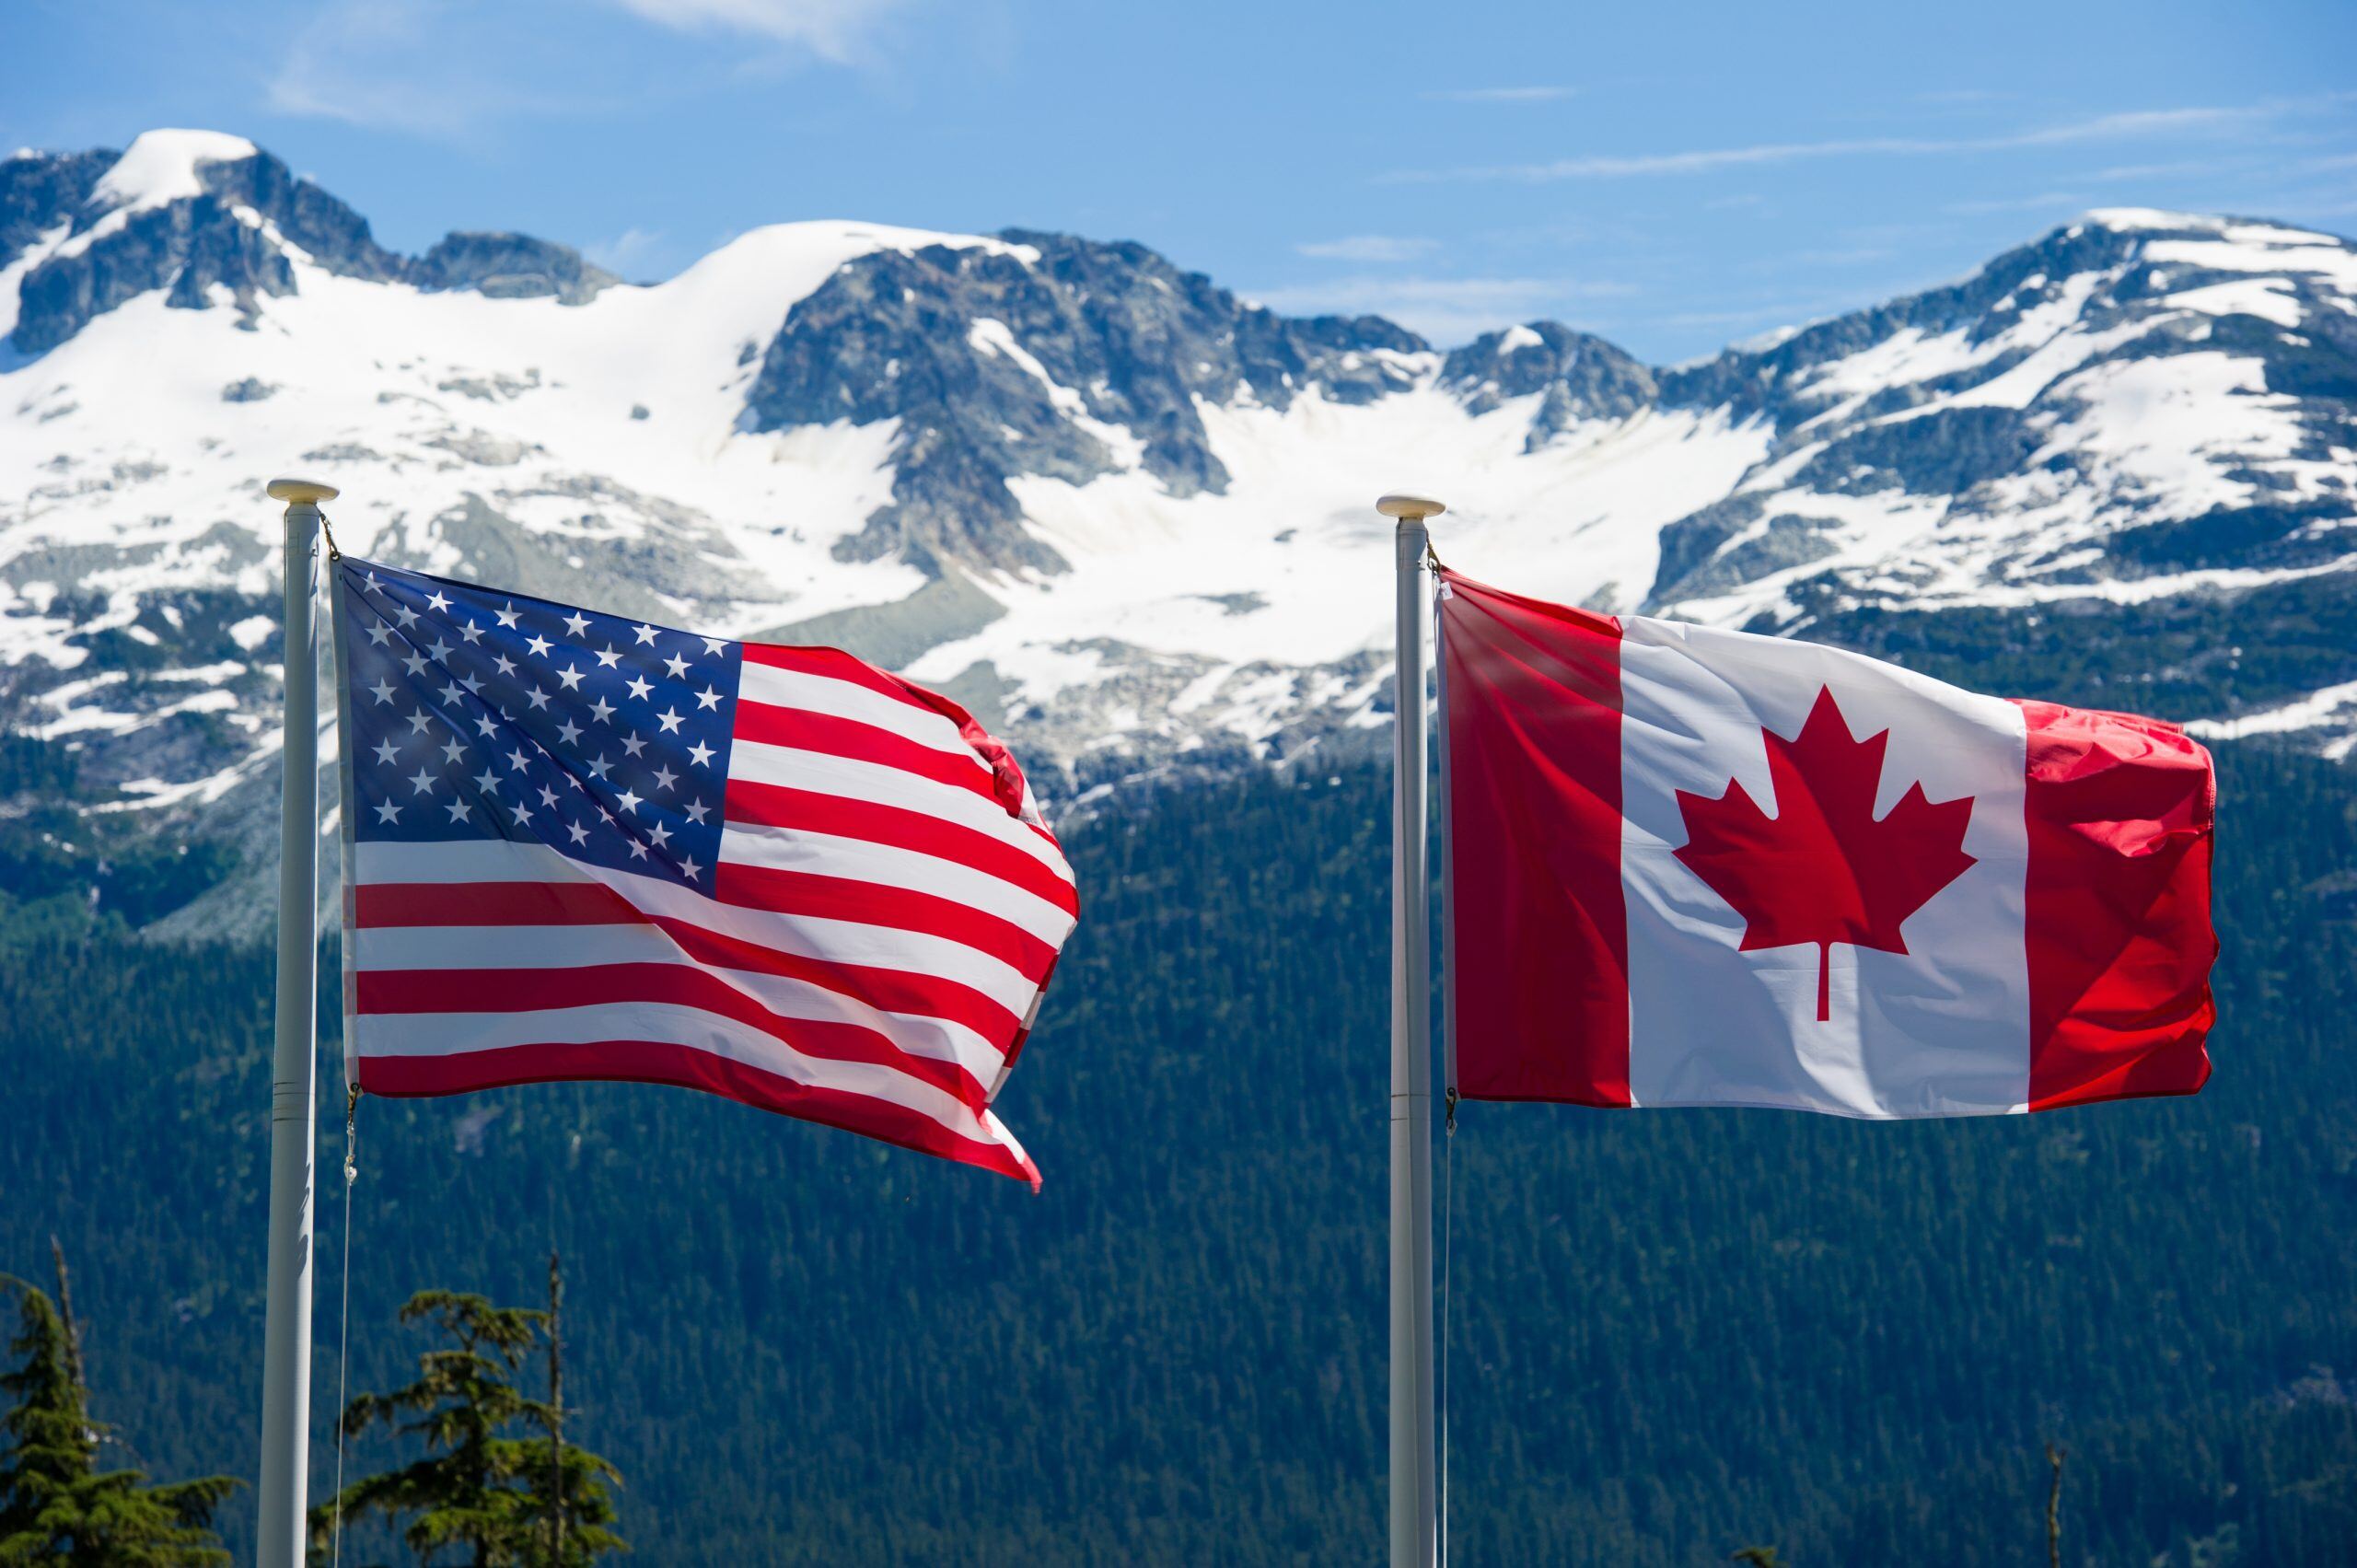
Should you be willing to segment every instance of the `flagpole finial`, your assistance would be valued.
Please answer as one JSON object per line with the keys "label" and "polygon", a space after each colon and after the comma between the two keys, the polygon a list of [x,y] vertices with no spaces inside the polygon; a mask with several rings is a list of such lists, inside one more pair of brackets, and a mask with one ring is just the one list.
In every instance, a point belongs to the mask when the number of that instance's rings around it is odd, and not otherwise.
{"label": "flagpole finial", "polygon": [[1381,515],[1399,519],[1419,521],[1445,513],[1447,509],[1446,504],[1436,499],[1407,494],[1387,494],[1376,500],[1376,508]]}
{"label": "flagpole finial", "polygon": [[271,480],[266,488],[269,496],[292,505],[308,504],[313,505],[336,498],[340,493],[336,486],[296,477],[281,477]]}

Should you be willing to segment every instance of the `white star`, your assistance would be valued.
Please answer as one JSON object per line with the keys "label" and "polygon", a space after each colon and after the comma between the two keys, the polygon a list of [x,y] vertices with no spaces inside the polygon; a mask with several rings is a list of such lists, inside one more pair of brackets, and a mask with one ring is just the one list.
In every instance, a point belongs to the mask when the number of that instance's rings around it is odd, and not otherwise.
{"label": "white star", "polygon": [[544,807],[553,809],[559,802],[554,791],[544,784],[537,792]]}
{"label": "white star", "polygon": [[689,754],[696,765],[708,767],[714,753],[713,749],[700,741],[690,749]]}
{"label": "white star", "polygon": [[371,591],[376,591],[379,587],[379,582],[371,569],[364,574],[364,580],[367,588]]}
{"label": "white star", "polygon": [[527,641],[527,645],[535,656],[545,658],[552,645],[549,641],[536,633]]}
{"label": "white star", "polygon": [[459,798],[454,798],[447,807],[450,819],[454,822],[467,819],[469,811],[466,802]]}
{"label": "white star", "polygon": [[517,625],[517,613],[510,601],[504,610],[494,612],[500,625],[504,629],[515,629]]}
{"label": "white star", "polygon": [[683,679],[689,668],[688,659],[676,654],[662,662],[673,679]]}
{"label": "white star", "polygon": [[532,813],[527,805],[519,801],[509,807],[516,823],[520,825],[528,820]]}
{"label": "white star", "polygon": [[459,684],[470,695],[479,694],[483,685],[480,679],[470,676],[460,677]]}
{"label": "white star", "polygon": [[695,824],[701,826],[710,807],[700,799],[685,807],[685,815]]}
{"label": "white star", "polygon": [[387,739],[375,748],[375,754],[380,762],[389,764],[395,761],[398,749],[393,741]]}
{"label": "white star", "polygon": [[421,675],[427,661],[424,656],[412,650],[410,654],[403,656],[400,660],[412,678]]}
{"label": "white star", "polygon": [[412,714],[409,721],[412,734],[422,733],[431,722],[431,716],[422,709]]}
{"label": "white star", "polygon": [[389,682],[380,678],[378,684],[367,689],[376,696],[380,703],[391,703],[393,691]]}
{"label": "white star", "polygon": [[489,795],[495,791],[497,781],[486,766],[485,770],[474,777],[473,782],[480,792]]}
{"label": "white star", "polygon": [[382,621],[367,626],[366,631],[372,645],[384,646],[389,642],[390,629]]}
{"label": "white star", "polygon": [[701,875],[702,869],[692,856],[689,856],[681,863],[680,869],[691,881],[697,879]]}
{"label": "white star", "polygon": [[643,645],[654,645],[657,630],[650,624],[640,624],[633,629],[639,644]]}
{"label": "white star", "polygon": [[443,695],[446,702],[454,704],[459,703],[462,699],[463,694],[462,690],[456,681],[448,681],[443,689]]}
{"label": "white star", "polygon": [[447,644],[438,637],[427,651],[429,657],[437,662],[446,660],[450,651]]}
{"label": "white star", "polygon": [[707,636],[702,638],[705,652],[709,655],[717,656],[723,652],[723,644],[722,640]]}
{"label": "white star", "polygon": [[412,628],[417,621],[416,613],[405,606],[396,602],[393,607],[393,612],[404,629]]}
{"label": "white star", "polygon": [[470,645],[478,642],[482,633],[480,625],[470,620],[468,623],[459,629],[463,641]]}
{"label": "white star", "polygon": [[629,789],[624,789],[618,797],[619,804],[626,810],[634,811],[644,803],[643,798]]}
{"label": "white star", "polygon": [[609,759],[601,756],[586,764],[592,775],[602,782],[612,764]]}
{"label": "white star", "polygon": [[528,759],[518,746],[509,753],[507,759],[513,771],[523,771],[528,764]]}
{"label": "white star", "polygon": [[628,841],[628,846],[633,858],[645,858],[647,854],[646,845],[633,838]]}
{"label": "white star", "polygon": [[571,746],[576,743],[582,732],[577,725],[567,719],[558,729],[557,734],[564,745]]}
{"label": "white star", "polygon": [[558,674],[558,678],[564,690],[571,691],[578,689],[582,675],[576,668],[570,668]]}
{"label": "white star", "polygon": [[586,829],[575,823],[567,822],[566,830],[575,844],[586,843],[589,836]]}
{"label": "white star", "polygon": [[637,757],[647,743],[633,731],[622,743],[628,756],[633,758]]}
{"label": "white star", "polygon": [[565,618],[563,622],[572,635],[577,638],[585,635],[588,625],[586,618],[576,609],[571,615]]}
{"label": "white star", "polygon": [[496,725],[488,714],[477,715],[475,723],[479,732],[486,739],[496,736]]}
{"label": "white star", "polygon": [[501,675],[512,677],[516,672],[517,666],[504,655],[495,656],[494,664]]}
{"label": "white star", "polygon": [[412,784],[414,793],[419,794],[429,793],[435,781],[421,765],[420,771],[409,781]]}
{"label": "white star", "polygon": [[601,698],[594,702],[590,710],[597,721],[601,723],[610,722],[612,714],[616,710]]}
{"label": "white star", "polygon": [[645,701],[651,691],[651,685],[642,677],[637,677],[627,683],[627,688],[634,699]]}
{"label": "white star", "polygon": [[676,732],[682,722],[682,717],[672,708],[668,707],[662,714],[657,715],[662,733],[667,735]]}
{"label": "white star", "polygon": [[670,835],[670,830],[659,821],[652,829],[648,835],[649,842],[656,848],[665,847]]}
{"label": "white star", "polygon": [[700,710],[715,710],[723,697],[714,689],[709,687],[697,694],[697,700]]}
{"label": "white star", "polygon": [[621,656],[610,646],[595,655],[601,668],[615,668]]}
{"label": "white star", "polygon": [[535,687],[526,691],[526,695],[530,707],[535,711],[545,709],[550,700],[548,694]]}
{"label": "white star", "polygon": [[667,766],[658,769],[654,776],[659,787],[667,792],[672,789],[676,782],[676,776]]}
{"label": "white star", "polygon": [[401,807],[389,800],[377,805],[375,808],[379,821],[385,823],[398,824]]}
{"label": "white star", "polygon": [[463,749],[461,743],[454,738],[441,749],[448,763],[456,764],[461,760]]}
{"label": "white star", "polygon": [[428,597],[427,602],[437,613],[447,612],[450,601],[437,589]]}

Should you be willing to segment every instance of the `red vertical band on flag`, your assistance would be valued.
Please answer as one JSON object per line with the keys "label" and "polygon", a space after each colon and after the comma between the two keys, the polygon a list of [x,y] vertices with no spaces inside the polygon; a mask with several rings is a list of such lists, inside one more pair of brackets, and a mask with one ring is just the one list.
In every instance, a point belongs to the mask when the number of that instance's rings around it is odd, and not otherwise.
{"label": "red vertical band on flag", "polygon": [[2211,869],[2216,784],[2208,750],[2173,726],[2140,717],[2026,701],[2027,863],[2026,935],[2030,996],[2029,1105],[2033,1111],[2109,1099],[2190,1094],[2201,1088],[2211,1070],[2204,1042],[2215,1012],[2208,978],[2218,947],[2211,919]]}
{"label": "red vertical band on flag", "polygon": [[1620,873],[1621,805],[1620,624],[1615,620],[1492,589],[1443,569],[1439,637],[1448,686],[1449,846],[1452,972],[1446,976],[1457,1027],[1457,1088],[1468,1099],[1557,1101],[1623,1108],[1631,1103],[1626,911]]}

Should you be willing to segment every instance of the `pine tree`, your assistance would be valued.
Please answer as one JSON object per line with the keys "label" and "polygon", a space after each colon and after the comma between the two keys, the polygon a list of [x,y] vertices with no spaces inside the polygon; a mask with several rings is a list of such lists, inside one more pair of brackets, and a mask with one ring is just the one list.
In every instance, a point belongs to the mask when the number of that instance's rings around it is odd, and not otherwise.
{"label": "pine tree", "polygon": [[[420,1355],[418,1379],[387,1394],[362,1394],[347,1406],[341,1422],[348,1436],[381,1423],[423,1445],[426,1455],[407,1466],[359,1481],[311,1512],[314,1543],[322,1545],[334,1515],[406,1519],[401,1539],[422,1564],[454,1548],[465,1551],[472,1568],[543,1568],[554,1559],[565,1568],[625,1546],[610,1527],[613,1516],[609,1484],[619,1477],[608,1460],[564,1441],[554,1401],[531,1399],[519,1386],[518,1376],[550,1323],[550,1312],[494,1306],[481,1295],[429,1290],[413,1295],[400,1311],[403,1323],[430,1320],[447,1342]],[[512,1434],[518,1426],[540,1429],[546,1437]]]}
{"label": "pine tree", "polygon": [[225,1476],[150,1487],[138,1470],[99,1471],[98,1450],[110,1430],[90,1418],[75,1335],[49,1296],[21,1281],[5,1280],[19,1295],[19,1325],[9,1349],[22,1362],[0,1378],[0,1388],[14,1403],[0,1425],[8,1446],[0,1455],[0,1568],[205,1568],[230,1561],[211,1525],[214,1511],[239,1483]]}

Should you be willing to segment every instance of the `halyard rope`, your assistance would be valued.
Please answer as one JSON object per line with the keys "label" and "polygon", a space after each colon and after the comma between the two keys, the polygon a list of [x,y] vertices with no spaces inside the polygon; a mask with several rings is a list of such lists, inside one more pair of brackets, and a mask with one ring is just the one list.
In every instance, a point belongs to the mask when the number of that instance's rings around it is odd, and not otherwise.
{"label": "halyard rope", "polygon": [[339,1321],[339,1388],[334,1418],[336,1435],[335,1493],[332,1501],[331,1568],[341,1568],[341,1506],[344,1482],[344,1426],[343,1417],[348,1397],[348,1365],[352,1195],[356,1180],[356,1106],[361,1091],[356,1084],[347,1088],[345,1158],[343,1164],[344,1190],[342,1280]]}
{"label": "halyard rope", "polygon": [[1445,1568],[1448,1559],[1449,1409],[1450,1295],[1453,1229],[1453,1147],[1456,1126],[1457,1096],[1453,1086],[1447,1093],[1444,1144],[1443,1264],[1441,1274],[1440,1379],[1439,1562]]}

